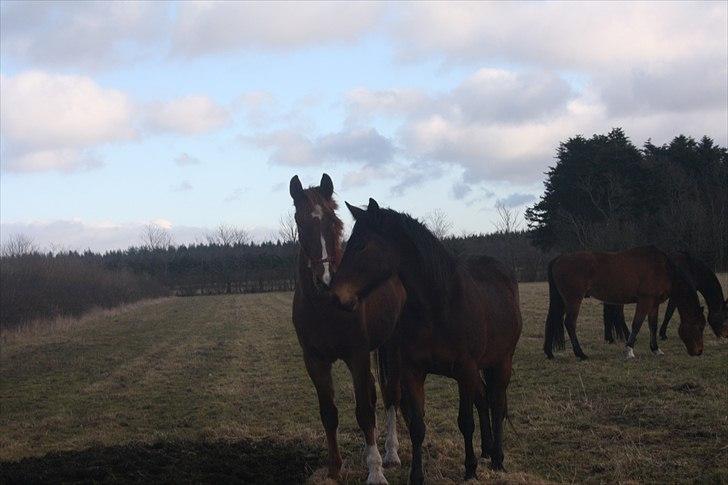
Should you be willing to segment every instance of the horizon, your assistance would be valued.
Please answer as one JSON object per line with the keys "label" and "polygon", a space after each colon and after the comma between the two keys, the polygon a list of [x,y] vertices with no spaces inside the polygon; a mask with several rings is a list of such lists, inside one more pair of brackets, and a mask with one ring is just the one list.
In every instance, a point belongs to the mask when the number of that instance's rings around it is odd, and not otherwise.
{"label": "horizon", "polygon": [[[437,209],[453,221],[453,234],[494,232],[498,202],[521,214],[543,193],[544,173],[553,163],[559,143],[579,134],[588,137],[621,127],[638,148],[649,139],[658,146],[681,134],[699,139],[707,135],[724,148],[728,143],[728,8],[726,2],[678,3],[330,3],[313,2],[286,4],[248,3],[65,2],[59,3],[1,1],[0,6],[0,140],[0,243],[21,232],[44,248],[103,251],[138,246],[143,225],[153,223],[170,231],[177,245],[193,243],[222,223],[246,229],[257,242],[278,233],[278,220],[292,209],[287,182],[297,173],[305,186],[317,185],[324,171],[332,177],[338,201],[361,205],[372,196],[382,204],[422,219]],[[347,210],[340,211],[348,233],[353,225]]]}

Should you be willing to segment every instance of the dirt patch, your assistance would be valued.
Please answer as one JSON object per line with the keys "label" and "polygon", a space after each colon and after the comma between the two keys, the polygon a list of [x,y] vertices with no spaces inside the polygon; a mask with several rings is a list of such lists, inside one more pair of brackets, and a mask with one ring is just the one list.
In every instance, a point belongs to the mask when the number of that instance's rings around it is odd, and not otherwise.
{"label": "dirt patch", "polygon": [[80,451],[56,452],[40,457],[26,458],[16,462],[0,462],[0,482],[9,484],[49,482],[60,483],[84,483],[93,482],[120,483],[124,482],[149,483],[251,483],[261,484],[303,483],[310,474],[324,462],[325,452],[322,448],[300,441],[277,442],[270,440],[244,440],[231,443],[223,442],[212,443],[183,441],[104,447],[95,447]]}

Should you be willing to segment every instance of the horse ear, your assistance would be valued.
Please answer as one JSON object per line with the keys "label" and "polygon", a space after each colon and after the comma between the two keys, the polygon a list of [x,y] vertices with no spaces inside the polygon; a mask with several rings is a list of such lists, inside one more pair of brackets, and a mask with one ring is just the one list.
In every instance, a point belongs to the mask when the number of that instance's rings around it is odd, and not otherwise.
{"label": "horse ear", "polygon": [[334,189],[332,180],[328,174],[324,173],[322,176],[320,184],[319,191],[324,198],[331,199]]}
{"label": "horse ear", "polygon": [[355,221],[364,220],[365,220],[367,215],[365,210],[359,208],[355,206],[353,206],[347,202],[345,202],[346,205],[355,220]]}
{"label": "horse ear", "polygon": [[295,201],[302,197],[304,193],[302,185],[297,175],[294,175],[290,181],[289,187],[289,191],[292,198]]}
{"label": "horse ear", "polygon": [[371,211],[375,211],[380,209],[380,208],[377,202],[373,198],[369,198],[368,210]]}

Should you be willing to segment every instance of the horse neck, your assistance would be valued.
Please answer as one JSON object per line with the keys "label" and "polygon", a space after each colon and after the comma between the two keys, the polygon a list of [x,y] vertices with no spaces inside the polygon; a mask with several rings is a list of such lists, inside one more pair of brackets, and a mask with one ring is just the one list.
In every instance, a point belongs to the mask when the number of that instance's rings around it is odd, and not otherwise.
{"label": "horse neck", "polygon": [[451,297],[454,292],[453,287],[456,281],[454,268],[450,277],[442,281],[433,281],[433,271],[428,271],[425,265],[431,263],[423,260],[422,256],[418,255],[414,257],[403,257],[399,275],[408,296],[408,301],[415,300],[420,308],[430,309],[437,318],[444,319],[450,311]]}
{"label": "horse neck", "polygon": [[720,283],[717,277],[713,271],[702,263],[691,263],[690,267],[692,275],[695,280],[697,289],[701,292],[707,304],[709,311],[716,311],[721,309],[723,304],[723,291]]}

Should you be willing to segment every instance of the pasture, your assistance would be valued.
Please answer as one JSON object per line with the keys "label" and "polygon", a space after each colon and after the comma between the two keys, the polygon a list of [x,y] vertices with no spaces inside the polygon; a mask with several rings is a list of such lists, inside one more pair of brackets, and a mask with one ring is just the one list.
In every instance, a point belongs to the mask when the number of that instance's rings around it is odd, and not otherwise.
{"label": "pasture", "polygon": [[[3,335],[0,357],[0,481],[59,480],[155,481],[164,479],[176,482],[234,480],[261,483],[315,481],[324,475],[325,442],[314,391],[305,370],[290,319],[291,293],[258,294],[164,299],[86,317],[77,322]],[[668,330],[669,340],[660,343],[666,355],[653,358],[648,347],[649,332],[646,322],[635,345],[636,360],[623,361],[623,344],[607,345],[602,339],[601,306],[586,299],[577,325],[581,342],[590,359],[579,363],[569,347],[548,362],[541,350],[548,296],[545,282],[520,285],[524,330],[516,352],[514,376],[509,391],[509,409],[515,430],[507,426],[505,435],[506,473],[492,473],[481,459],[478,480],[514,482],[728,482],[728,344],[719,342],[706,327],[704,355],[691,359],[677,336],[677,314]],[[457,426],[457,391],[454,381],[432,376],[427,379],[424,456],[425,479],[430,483],[459,482],[463,472],[463,445]],[[337,363],[334,374],[340,421],[339,434],[344,461],[343,478],[348,483],[360,483],[366,476],[361,435],[354,416],[352,383],[344,364]],[[390,483],[406,483],[409,460],[409,439],[400,416],[401,468],[384,471]],[[385,421],[380,399],[378,410],[380,426]],[[724,288],[728,286],[726,275],[720,275]]]}

